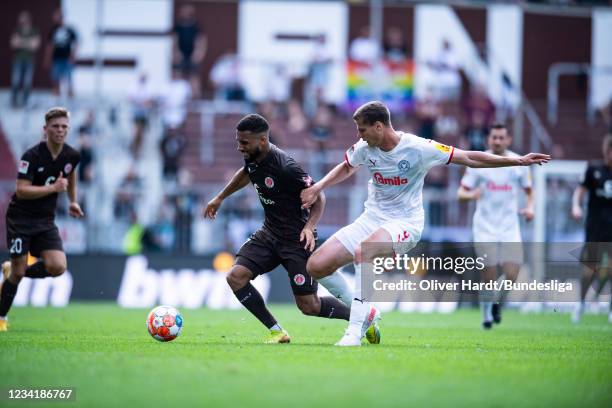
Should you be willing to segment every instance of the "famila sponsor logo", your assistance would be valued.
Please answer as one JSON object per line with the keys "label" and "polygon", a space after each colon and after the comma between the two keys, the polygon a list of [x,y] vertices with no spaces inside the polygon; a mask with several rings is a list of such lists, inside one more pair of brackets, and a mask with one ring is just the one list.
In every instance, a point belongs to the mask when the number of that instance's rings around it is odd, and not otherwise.
{"label": "famila sponsor logo", "polygon": [[391,178],[385,178],[381,173],[377,172],[373,174],[373,180],[374,180],[376,184],[387,185],[392,185],[397,186],[404,185],[408,183],[408,179],[406,178],[400,178],[400,176],[395,176]]}
{"label": "famila sponsor logo", "polygon": [[501,192],[499,191],[508,192],[512,191],[512,186],[506,183],[504,184],[497,184],[492,181],[488,181],[486,185],[487,189],[490,191]]}

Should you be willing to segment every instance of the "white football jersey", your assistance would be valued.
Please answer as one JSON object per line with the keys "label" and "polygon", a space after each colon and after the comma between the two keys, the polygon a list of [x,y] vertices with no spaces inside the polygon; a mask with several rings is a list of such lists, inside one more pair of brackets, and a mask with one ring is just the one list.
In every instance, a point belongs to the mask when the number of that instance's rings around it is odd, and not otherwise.
{"label": "white football jersey", "polygon": [[367,165],[371,174],[371,178],[368,185],[368,197],[364,205],[366,209],[385,219],[399,218],[412,222],[415,227],[422,229],[424,225],[424,213],[422,201],[422,192],[424,179],[429,169],[436,165],[450,163],[454,152],[454,148],[415,135],[402,132],[396,132],[400,137],[399,143],[390,151],[384,151],[376,147],[369,147],[366,141],[360,140],[345,152],[345,161],[352,167]]}
{"label": "white football jersey", "polygon": [[[477,237],[499,237],[503,240],[504,235],[515,237],[514,232],[519,229],[518,206],[518,200],[521,189],[531,188],[531,179],[528,167],[502,167],[498,168],[467,168],[460,185],[469,190],[480,188],[480,198],[477,202],[473,222],[474,237],[476,241],[482,241]],[[507,150],[505,156],[518,157],[516,153]],[[483,238],[488,241],[492,238]]]}

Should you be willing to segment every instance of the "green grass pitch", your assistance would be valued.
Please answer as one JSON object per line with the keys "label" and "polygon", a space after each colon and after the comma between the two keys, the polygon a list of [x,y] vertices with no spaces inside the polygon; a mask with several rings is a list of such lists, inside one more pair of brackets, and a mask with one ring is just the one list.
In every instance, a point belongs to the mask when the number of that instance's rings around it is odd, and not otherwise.
{"label": "green grass pitch", "polygon": [[[345,327],[345,322],[304,316],[293,306],[272,306],[272,311],[292,336],[292,344],[265,345],[260,343],[266,332],[246,311],[182,310],[185,323],[181,336],[172,343],[160,343],[150,338],[145,328],[146,310],[126,310],[109,304],[76,304],[63,309],[49,308],[17,308],[12,311],[10,331],[0,335],[0,406],[59,406],[236,407],[250,406],[285,407],[485,406],[489,407],[550,406],[612,406],[612,324],[607,323],[607,316],[586,315],[581,325],[573,326],[566,314],[533,314],[505,313],[503,324],[488,332],[480,329],[480,314],[475,310],[464,310],[448,315],[386,313],[382,322],[383,344],[347,349],[332,347]],[[7,387],[76,387],[76,402],[9,402],[6,398]]]}

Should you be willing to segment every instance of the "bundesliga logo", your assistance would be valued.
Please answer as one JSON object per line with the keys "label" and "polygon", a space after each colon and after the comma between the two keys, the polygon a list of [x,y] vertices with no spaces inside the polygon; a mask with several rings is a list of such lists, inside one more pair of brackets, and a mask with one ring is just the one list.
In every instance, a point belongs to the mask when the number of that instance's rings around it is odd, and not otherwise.
{"label": "bundesliga logo", "polygon": [[401,178],[398,176],[396,176],[392,178],[385,178],[381,173],[377,172],[373,174],[373,178],[374,180],[377,184],[398,186],[403,185],[408,183],[408,179],[406,178]]}

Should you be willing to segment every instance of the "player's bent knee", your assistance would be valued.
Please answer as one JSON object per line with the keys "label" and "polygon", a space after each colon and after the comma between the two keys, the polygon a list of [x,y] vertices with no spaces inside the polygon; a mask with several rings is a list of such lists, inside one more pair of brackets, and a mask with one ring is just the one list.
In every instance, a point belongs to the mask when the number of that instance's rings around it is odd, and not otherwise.
{"label": "player's bent knee", "polygon": [[250,279],[250,274],[248,270],[244,269],[233,268],[228,275],[226,279],[228,284],[232,290],[236,291],[242,288],[247,285]]}
{"label": "player's bent knee", "polygon": [[45,268],[49,274],[53,277],[56,277],[61,275],[66,271],[67,265],[64,263],[50,263],[45,265]]}
{"label": "player's bent knee", "polygon": [[309,275],[316,279],[320,279],[330,274],[326,269],[324,263],[319,260],[319,258],[311,256],[307,262],[306,269]]}
{"label": "player's bent knee", "polygon": [[358,246],[355,250],[354,256],[353,258],[353,262],[357,264],[361,263],[362,257],[362,252],[360,246]]}
{"label": "player's bent knee", "polygon": [[311,256],[307,261],[306,267],[307,273],[313,277],[315,279],[319,277],[317,274],[317,267],[316,263]]}
{"label": "player's bent knee", "polygon": [[235,291],[239,289],[245,285],[241,285],[242,280],[234,275],[233,276],[231,273],[227,275],[226,280],[228,284],[233,291]]}
{"label": "player's bent knee", "polygon": [[24,277],[25,277],[25,269],[27,268],[23,267],[25,268],[12,268],[10,274],[11,277],[15,279],[20,280]]}

